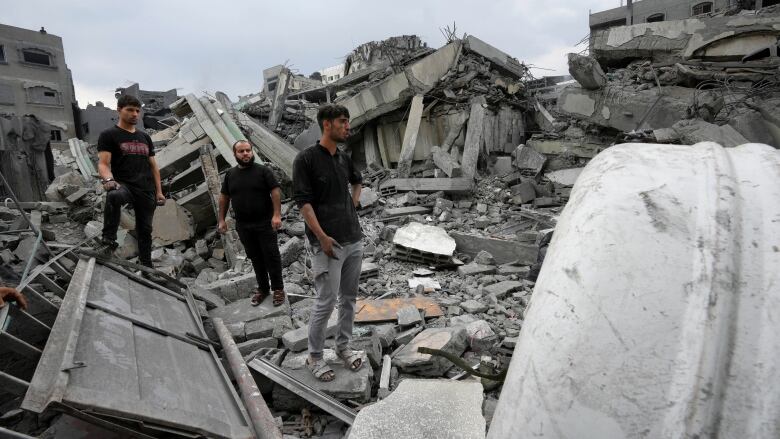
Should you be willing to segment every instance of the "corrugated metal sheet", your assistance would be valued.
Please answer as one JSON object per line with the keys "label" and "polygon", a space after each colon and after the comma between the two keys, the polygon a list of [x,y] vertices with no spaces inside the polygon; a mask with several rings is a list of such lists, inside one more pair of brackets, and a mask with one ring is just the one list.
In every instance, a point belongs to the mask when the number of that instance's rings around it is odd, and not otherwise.
{"label": "corrugated metal sheet", "polygon": [[52,403],[63,403],[77,408],[88,409],[94,414],[144,422],[145,427],[193,433],[220,438],[253,438],[248,417],[212,347],[189,336],[207,338],[190,293],[185,291],[185,300],[145,286],[109,268],[96,264],[94,259],[79,262],[22,407],[39,413]]}

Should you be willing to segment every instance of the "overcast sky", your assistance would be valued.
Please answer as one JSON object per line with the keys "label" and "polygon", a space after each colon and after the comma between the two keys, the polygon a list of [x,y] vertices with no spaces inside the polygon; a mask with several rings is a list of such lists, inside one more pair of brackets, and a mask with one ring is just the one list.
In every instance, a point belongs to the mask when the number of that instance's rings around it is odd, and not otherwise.
{"label": "overcast sky", "polygon": [[619,6],[621,0],[470,0],[305,1],[206,1],[140,0],[123,2],[100,0],[0,0],[0,23],[37,30],[43,25],[48,32],[63,37],[66,61],[72,72],[77,98],[81,107],[100,100],[111,106],[115,105],[113,90],[137,81],[143,90],[179,89],[179,94],[223,91],[232,98],[260,91],[263,68],[285,63],[306,76],[314,71],[340,63],[353,48],[365,42],[406,34],[417,34],[431,47],[438,48],[445,42],[439,29],[455,22],[458,35],[472,34],[522,61],[551,71],[535,70],[535,76],[566,73],[566,53],[587,34],[589,9],[594,12]]}

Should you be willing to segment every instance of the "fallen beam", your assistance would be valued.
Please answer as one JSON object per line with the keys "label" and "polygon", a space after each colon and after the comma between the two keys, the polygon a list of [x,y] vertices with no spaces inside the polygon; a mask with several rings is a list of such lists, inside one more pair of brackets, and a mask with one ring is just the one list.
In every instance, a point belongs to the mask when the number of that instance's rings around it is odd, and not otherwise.
{"label": "fallen beam", "polygon": [[461,163],[462,172],[465,178],[473,179],[476,173],[479,154],[483,141],[484,127],[485,109],[486,101],[485,97],[480,95],[472,99],[471,104],[470,116],[468,122],[464,148]]}
{"label": "fallen beam", "polygon": [[440,169],[449,177],[460,177],[462,173],[461,171],[460,164],[455,160],[453,158],[451,154],[438,146],[432,146],[431,148],[432,158],[435,165]]}
{"label": "fallen beam", "polygon": [[286,174],[288,178],[292,179],[292,165],[298,151],[294,146],[287,143],[266,127],[256,122],[249,116],[241,112],[237,112],[238,124],[241,128],[247,132],[249,139],[253,145],[257,147],[262,155],[277,166]]}
{"label": "fallen beam", "polygon": [[473,187],[473,181],[468,178],[398,178],[388,180],[382,183],[380,187],[380,194],[383,196],[391,195],[398,192],[403,192],[414,191],[420,193],[430,193],[442,191],[446,193],[456,194],[470,192]]}
{"label": "fallen beam", "polygon": [[407,122],[397,167],[398,172],[398,176],[404,178],[409,176],[420,126],[423,110],[423,95],[418,94],[412,99],[411,106]]}
{"label": "fallen beam", "polygon": [[249,363],[249,367],[300,397],[308,401],[349,425],[351,425],[358,414],[337,400],[302,383],[277,366],[261,358],[256,358]]}
{"label": "fallen beam", "polygon": [[515,241],[485,237],[458,232],[450,232],[450,236],[456,241],[456,251],[473,257],[482,250],[489,252],[494,258],[497,265],[504,264],[517,261],[521,265],[532,265],[537,262],[539,247],[535,245],[523,243]]}

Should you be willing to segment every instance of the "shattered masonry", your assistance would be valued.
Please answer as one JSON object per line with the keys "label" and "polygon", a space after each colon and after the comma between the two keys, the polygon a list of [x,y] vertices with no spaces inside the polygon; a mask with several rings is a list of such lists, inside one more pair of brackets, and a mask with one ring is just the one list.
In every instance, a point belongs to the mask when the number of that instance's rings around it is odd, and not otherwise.
{"label": "shattered masonry", "polygon": [[[280,65],[265,70],[263,90],[233,102],[223,93],[205,96],[143,91],[136,85],[116,91],[166,103],[149,109],[144,122],[152,135],[168,203],[155,212],[153,261],[158,272],[170,277],[164,285],[150,285],[125,265],[97,260],[75,247],[101,231],[102,189],[95,179],[95,144],[76,139],[49,145],[47,123],[32,116],[0,118],[0,171],[10,183],[0,194],[19,198],[21,211],[9,203],[0,207],[0,283],[18,285],[28,261],[34,261],[22,289],[32,302],[28,313],[6,306],[0,314],[4,351],[0,359],[0,428],[44,435],[95,428],[114,434],[129,430],[149,435],[240,437],[254,428],[245,408],[266,403],[284,435],[342,437],[350,424],[359,436],[400,431],[383,418],[409,404],[437,405],[436,392],[445,392],[471,418],[448,418],[451,427],[471,437],[483,437],[500,395],[501,382],[470,378],[443,358],[417,352],[418,346],[444,350],[486,374],[496,374],[509,363],[558,216],[585,164],[602,150],[624,142],[688,144],[711,140],[727,147],[752,142],[780,145],[780,77],[778,51],[780,5],[759,10],[727,10],[692,18],[594,30],[588,55],[568,54],[570,77],[534,78],[522,62],[474,36],[453,39],[437,50],[411,35],[360,45],[329,78],[303,77]],[[351,112],[353,133],[343,148],[363,172],[364,186],[359,210],[365,247],[353,347],[365,351],[366,366],[355,374],[344,369],[331,349],[324,355],[336,372],[336,380],[326,384],[313,379],[304,366],[308,319],[314,299],[302,217],[289,198],[283,203],[284,230],[279,235],[288,302],[281,307],[248,305],[256,280],[232,225],[226,236],[216,234],[215,197],[221,173],[235,163],[230,146],[238,139],[250,139],[258,159],[272,168],[288,198],[293,158],[320,137],[315,110],[326,101],[344,105]],[[128,400],[120,385],[108,399],[85,376],[96,373],[125,376],[110,366],[99,370],[99,354],[82,347],[78,355],[53,349],[54,328],[64,344],[91,341],[121,359],[122,367],[175,370],[149,399]],[[218,362],[217,318],[251,370],[261,397],[246,401],[226,378],[236,373]],[[132,210],[122,213],[118,258],[132,263],[137,254]],[[224,410],[223,421],[203,416],[197,403],[207,396]],[[143,306],[150,297],[178,317],[162,316]],[[154,334],[151,338],[115,338],[131,327]],[[63,417],[52,416],[51,401],[73,404]],[[421,413],[402,427],[437,424]],[[46,395],[44,382],[57,380],[61,395]],[[163,419],[154,411],[164,405],[177,414]],[[35,368],[41,357],[62,369]],[[135,357],[121,356],[121,346],[134,346]],[[186,359],[210,371],[206,374],[181,363]],[[85,318],[68,320],[58,307]],[[95,332],[96,321],[113,329]],[[145,375],[132,385],[145,386]],[[101,292],[101,283],[116,285]]]}

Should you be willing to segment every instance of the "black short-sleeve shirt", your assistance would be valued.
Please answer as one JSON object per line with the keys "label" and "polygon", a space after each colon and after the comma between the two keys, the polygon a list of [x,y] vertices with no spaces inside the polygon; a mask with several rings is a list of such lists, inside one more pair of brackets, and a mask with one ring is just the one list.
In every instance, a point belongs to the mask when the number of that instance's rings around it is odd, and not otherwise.
{"label": "black short-sleeve shirt", "polygon": [[[350,185],[362,183],[362,176],[355,168],[349,156],[338,149],[334,155],[318,143],[303,150],[296,156],[293,166],[293,181],[294,197],[298,206],[302,207],[306,204],[311,204],[318,221],[324,232],[341,244],[354,243],[363,238],[356,210],[352,200]],[[311,243],[318,244],[318,240],[307,226],[306,233]]]}
{"label": "black short-sleeve shirt", "polygon": [[224,178],[221,193],[230,197],[236,220],[239,224],[266,225],[270,226],[270,221],[273,214],[273,206],[270,194],[273,189],[280,186],[270,168],[256,163],[244,168],[237,165],[227,171]]}
{"label": "black short-sleeve shirt", "polygon": [[116,181],[129,185],[144,191],[155,191],[156,188],[148,158],[155,155],[153,143],[149,135],[141,130],[137,130],[132,133],[116,126],[101,132],[98,141],[98,151],[111,152],[111,169],[113,177]]}

